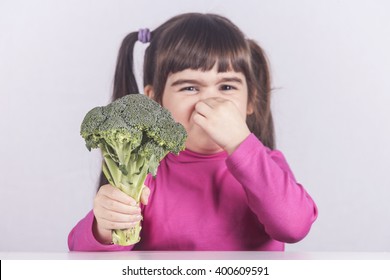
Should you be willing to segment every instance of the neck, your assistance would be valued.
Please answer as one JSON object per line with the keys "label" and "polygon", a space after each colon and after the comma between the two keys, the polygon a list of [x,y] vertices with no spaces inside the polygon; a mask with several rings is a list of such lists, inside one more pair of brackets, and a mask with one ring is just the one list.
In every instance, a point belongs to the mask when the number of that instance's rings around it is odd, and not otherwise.
{"label": "neck", "polygon": [[220,153],[220,152],[224,151],[222,148],[214,143],[210,145],[199,145],[199,143],[189,144],[189,142],[186,146],[186,149],[196,153],[208,155]]}

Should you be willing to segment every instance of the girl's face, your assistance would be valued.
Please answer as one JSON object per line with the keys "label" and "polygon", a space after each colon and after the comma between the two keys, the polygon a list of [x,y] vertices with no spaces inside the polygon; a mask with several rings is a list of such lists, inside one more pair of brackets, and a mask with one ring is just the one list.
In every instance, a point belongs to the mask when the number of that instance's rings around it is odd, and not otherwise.
{"label": "girl's face", "polygon": [[201,100],[213,98],[222,98],[231,101],[237,108],[242,118],[246,119],[247,114],[251,113],[251,109],[248,109],[248,90],[245,76],[241,73],[232,71],[218,73],[215,66],[212,70],[203,72],[204,71],[187,69],[183,71],[172,74],[168,76],[163,94],[162,102],[162,106],[169,110],[175,120],[183,125],[188,133],[188,137],[186,143],[186,148],[192,151],[205,154],[211,154],[224,150],[212,140],[209,134],[204,131],[201,127],[194,123],[193,117],[195,106]]}

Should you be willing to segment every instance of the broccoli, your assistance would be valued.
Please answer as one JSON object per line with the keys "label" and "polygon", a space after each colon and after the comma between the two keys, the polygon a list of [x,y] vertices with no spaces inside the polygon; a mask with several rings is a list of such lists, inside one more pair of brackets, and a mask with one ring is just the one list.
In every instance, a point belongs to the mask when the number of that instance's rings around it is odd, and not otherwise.
{"label": "broccoli", "polygon": [[[156,176],[158,166],[161,160],[170,152],[177,154],[184,149],[187,135],[183,126],[174,121],[169,111],[162,107],[156,102],[142,94],[129,94],[112,102],[106,106],[94,108],[87,113],[81,125],[81,135],[84,139],[88,150],[100,148],[103,158],[103,172],[109,183],[132,197],[139,203],[146,176],[150,173]],[[112,238],[113,244],[126,245],[138,243],[141,228],[140,223],[133,228],[121,230],[113,230]]]}

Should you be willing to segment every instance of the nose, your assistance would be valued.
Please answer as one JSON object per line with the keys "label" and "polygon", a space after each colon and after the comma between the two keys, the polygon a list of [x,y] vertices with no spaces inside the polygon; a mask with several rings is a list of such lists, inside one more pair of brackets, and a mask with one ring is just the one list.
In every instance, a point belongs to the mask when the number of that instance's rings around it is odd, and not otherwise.
{"label": "nose", "polygon": [[206,88],[205,88],[200,92],[199,97],[200,100],[203,100],[211,98],[220,96],[220,94],[217,88],[213,87],[208,87]]}

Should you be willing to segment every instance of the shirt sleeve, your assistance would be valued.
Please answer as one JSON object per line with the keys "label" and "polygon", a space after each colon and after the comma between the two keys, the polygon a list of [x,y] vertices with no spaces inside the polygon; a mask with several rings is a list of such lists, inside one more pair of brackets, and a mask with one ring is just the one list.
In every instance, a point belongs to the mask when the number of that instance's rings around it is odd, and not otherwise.
{"label": "shirt sleeve", "polygon": [[271,150],[263,145],[256,137],[251,133],[227,159],[226,163],[229,170],[238,181],[242,184],[247,196],[249,206],[258,218],[259,222],[263,224],[266,232],[273,239],[283,242],[292,243],[297,242],[304,238],[308,233],[312,224],[316,220],[318,213],[317,208],[313,200],[305,190],[302,185],[296,182],[294,176],[281,152],[276,150]]}
{"label": "shirt sleeve", "polygon": [[79,221],[75,227],[70,231],[68,238],[68,247],[70,251],[128,251],[132,249],[135,245],[127,246],[123,246],[112,244],[103,244],[96,240],[93,234],[93,230],[94,214],[92,209],[83,219]]}

